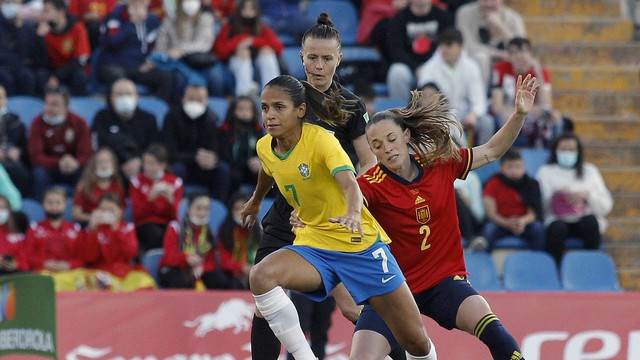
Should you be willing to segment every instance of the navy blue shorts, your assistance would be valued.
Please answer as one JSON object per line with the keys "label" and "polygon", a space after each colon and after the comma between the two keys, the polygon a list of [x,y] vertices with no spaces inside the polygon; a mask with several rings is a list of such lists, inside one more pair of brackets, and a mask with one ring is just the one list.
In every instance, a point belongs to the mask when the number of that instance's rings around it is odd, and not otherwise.
{"label": "navy blue shorts", "polygon": [[[478,295],[477,291],[471,286],[465,276],[456,275],[451,277],[446,278],[437,285],[421,293],[414,296],[416,302],[421,313],[436,321],[442,327],[450,330],[456,327],[455,323],[458,310],[462,302],[467,298],[474,295]],[[365,305],[356,324],[355,331],[362,330],[370,330],[378,333],[384,336],[388,341],[392,349],[396,347],[398,343],[388,327],[377,313],[373,309],[370,305]]]}

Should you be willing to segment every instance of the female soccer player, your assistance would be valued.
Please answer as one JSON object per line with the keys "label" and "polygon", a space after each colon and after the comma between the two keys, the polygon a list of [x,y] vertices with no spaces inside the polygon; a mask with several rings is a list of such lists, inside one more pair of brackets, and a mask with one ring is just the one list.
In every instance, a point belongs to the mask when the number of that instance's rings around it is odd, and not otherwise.
{"label": "female soccer player", "polygon": [[243,220],[249,217],[252,224],[259,211],[262,199],[274,182],[306,226],[296,231],[294,243],[271,254],[253,268],[250,274],[250,287],[256,301],[256,306],[287,350],[297,359],[315,359],[304,334],[300,328],[296,309],[282,288],[299,291],[316,300],[323,300],[338,283],[342,282],[358,304],[368,302],[382,317],[407,353],[408,359],[437,359],[436,355],[402,274],[388,248],[388,239],[368,210],[363,207],[362,196],[355,179],[355,171],[349,158],[335,137],[321,127],[302,122],[306,109],[305,97],[317,116],[330,123],[345,121],[346,114],[342,108],[344,98],[334,91],[330,98],[318,91],[309,83],[302,84],[292,76],[278,76],[265,86],[261,96],[263,120],[268,134],[257,142],[257,151],[263,165],[254,194],[243,210]]}
{"label": "female soccer player", "polygon": [[[469,149],[459,149],[452,140],[449,125],[454,120],[450,115],[448,105],[437,97],[424,107],[420,105],[419,93],[415,93],[410,104],[405,109],[394,109],[378,113],[368,122],[366,132],[368,143],[380,163],[358,179],[367,207],[388,233],[393,241],[390,247],[404,273],[421,313],[435,320],[443,327],[449,329],[457,328],[476,336],[487,345],[494,359],[523,359],[520,350],[515,340],[492,312],[484,298],[475,291],[467,280],[455,202],[454,182],[456,178],[465,179],[469,171],[478,168],[498,159],[509,149],[520,131],[525,117],[532,106],[539,86],[529,74],[524,80],[519,76],[516,85],[515,111],[501,129],[485,144]],[[387,326],[371,306],[365,305],[356,326],[350,358],[357,359],[383,358],[397,343]],[[415,156],[410,155],[409,150],[416,152]]]}
{"label": "female soccer player", "polygon": [[[301,59],[308,82],[321,92],[327,93],[336,89],[346,100],[356,100],[346,107],[351,111],[347,122],[339,124],[328,124],[317,119],[309,108],[305,115],[305,120],[323,127],[332,132],[343,148],[349,155],[354,164],[358,163],[360,175],[376,163],[375,156],[371,153],[365,137],[365,126],[368,119],[365,106],[355,95],[338,83],[335,79],[336,70],[342,59],[340,34],[326,13],[321,13],[317,19],[317,23],[305,33],[302,40]],[[288,220],[293,209],[279,193],[273,205],[262,221],[263,233],[256,255],[255,261],[256,265],[266,256],[282,247],[293,243],[294,237]],[[264,318],[257,315],[253,317],[251,332],[252,360],[277,360],[280,352],[280,344]],[[339,286],[340,291],[334,291],[333,294],[344,316],[354,323],[358,316],[359,309],[342,286]]]}

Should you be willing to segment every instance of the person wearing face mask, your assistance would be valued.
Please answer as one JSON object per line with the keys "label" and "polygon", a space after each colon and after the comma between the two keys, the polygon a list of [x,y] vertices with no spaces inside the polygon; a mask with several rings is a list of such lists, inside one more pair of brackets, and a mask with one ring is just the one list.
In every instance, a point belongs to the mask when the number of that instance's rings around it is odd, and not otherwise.
{"label": "person wearing face mask", "polygon": [[28,270],[28,260],[26,257],[25,236],[24,231],[20,231],[16,222],[15,213],[12,211],[9,200],[4,196],[0,194],[0,275],[18,272]]}
{"label": "person wearing face mask", "polygon": [[568,237],[576,238],[582,241],[585,249],[598,249],[608,224],[606,217],[611,211],[613,206],[613,199],[597,167],[591,163],[585,161],[584,149],[580,140],[576,134],[567,132],[558,136],[551,146],[552,151],[548,162],[539,169],[536,176],[541,189],[543,207],[545,214],[546,236],[546,249],[555,259],[559,265],[565,248],[565,242]]}
{"label": "person wearing face mask", "polygon": [[117,197],[120,201],[119,206],[125,209],[125,190],[118,169],[115,154],[108,148],[99,148],[92,156],[84,170],[75,190],[73,200],[73,220],[83,225],[88,224],[91,219],[92,213],[98,207],[100,199],[106,194],[111,194]]}
{"label": "person wearing face mask", "polygon": [[217,116],[207,107],[208,101],[207,89],[203,86],[193,84],[186,87],[181,107],[174,107],[166,116],[162,134],[162,138],[169,152],[171,165],[176,175],[184,179],[185,183],[204,186],[211,196],[226,203],[231,185],[229,165],[220,159],[220,143],[218,139]]}
{"label": "person wearing face mask", "polygon": [[23,19],[21,12],[22,3],[18,0],[0,0],[0,85],[5,87],[9,95],[24,95],[35,96],[35,75],[32,69],[26,65],[33,62],[35,38],[36,38],[35,29],[32,23]]}
{"label": "person wearing face mask", "polygon": [[[213,46],[213,53],[219,58],[227,63],[235,78],[235,95],[255,95],[268,81],[281,74],[277,58],[283,50],[283,45],[275,32],[269,27],[262,23],[260,6],[257,0],[240,0],[236,6],[235,10],[228,23],[221,28]],[[254,80],[254,67],[258,69],[260,75],[259,84]]]}
{"label": "person wearing face mask", "polygon": [[92,148],[89,128],[85,120],[69,111],[69,93],[63,88],[48,88],[45,94],[44,111],[32,122],[27,140],[29,156],[31,162],[33,183],[32,196],[36,199],[42,199],[42,194],[50,184],[61,184],[73,190],[83,168],[87,164],[92,152]]}
{"label": "person wearing face mask", "polygon": [[114,82],[111,86],[108,98],[108,105],[97,113],[92,123],[91,132],[95,145],[99,147],[109,147],[115,152],[119,166],[125,179],[129,179],[138,175],[141,169],[141,157],[143,150],[153,143],[159,141],[159,131],[154,115],[138,107],[138,94],[134,82],[128,79],[123,78]]}
{"label": "person wearing face mask", "polygon": [[189,204],[186,216],[182,221],[172,221],[165,232],[163,244],[164,252],[159,264],[159,280],[161,288],[194,288],[197,280],[201,280],[207,289],[244,289],[241,278],[247,279],[250,267],[246,262],[241,262],[234,259],[229,251],[223,246],[208,225],[211,208],[211,202],[207,194],[195,194],[189,197]]}
{"label": "person wearing face mask", "polygon": [[253,189],[253,185],[257,182],[257,175],[261,167],[261,163],[256,152],[256,141],[264,135],[260,113],[253,99],[245,96],[240,96],[233,99],[229,106],[224,123],[219,127],[220,137],[221,158],[229,164],[231,169],[232,185],[231,193],[240,189]]}

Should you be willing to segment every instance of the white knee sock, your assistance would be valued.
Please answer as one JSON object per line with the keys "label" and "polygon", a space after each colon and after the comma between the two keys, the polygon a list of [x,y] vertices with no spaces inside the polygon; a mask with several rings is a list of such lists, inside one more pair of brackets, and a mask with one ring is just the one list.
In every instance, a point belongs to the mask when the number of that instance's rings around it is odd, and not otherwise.
{"label": "white knee sock", "polygon": [[[294,305],[281,287],[277,287],[266,293],[261,295],[254,295],[257,307],[260,312],[268,322],[271,329],[286,349],[289,352],[294,356],[296,360],[315,360],[316,358],[311,349],[303,332],[300,327],[298,315]],[[251,349],[254,351],[261,351],[258,349]]]}
{"label": "white knee sock", "polygon": [[430,345],[430,353],[425,356],[416,356],[412,355],[407,352],[406,351],[406,356],[407,360],[437,360],[437,355],[435,347],[431,339],[429,339]]}

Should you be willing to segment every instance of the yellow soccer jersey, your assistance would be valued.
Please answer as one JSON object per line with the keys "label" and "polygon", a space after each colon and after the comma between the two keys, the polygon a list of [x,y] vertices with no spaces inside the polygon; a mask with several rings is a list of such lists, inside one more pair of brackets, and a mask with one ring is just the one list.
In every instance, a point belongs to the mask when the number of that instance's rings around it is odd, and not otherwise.
{"label": "yellow soccer jersey", "polygon": [[348,156],[340,145],[337,139],[320,126],[304,123],[300,142],[283,156],[276,154],[271,147],[273,137],[267,134],[257,142],[257,151],[266,174],[274,178],[279,189],[289,203],[297,212],[300,218],[307,226],[297,230],[294,245],[304,245],[322,249],[349,252],[358,252],[366,249],[378,240],[389,242],[388,238],[366,207],[362,207],[362,226],[364,238],[357,233],[352,233],[339,225],[329,222],[328,218],[341,216],[347,213],[346,199],[334,176],[338,171],[355,171]]}

